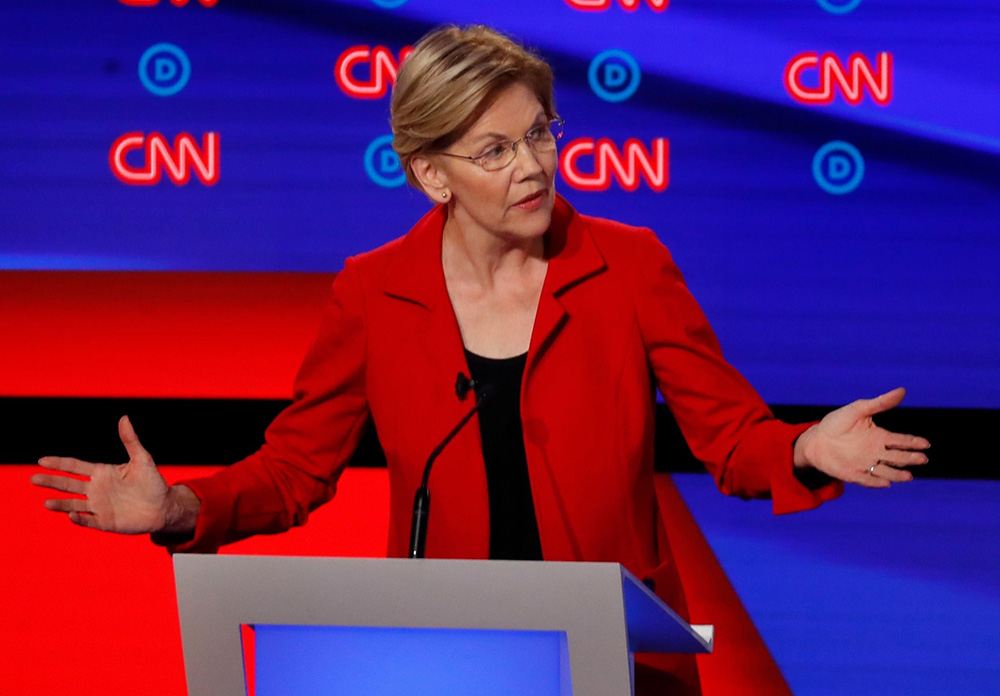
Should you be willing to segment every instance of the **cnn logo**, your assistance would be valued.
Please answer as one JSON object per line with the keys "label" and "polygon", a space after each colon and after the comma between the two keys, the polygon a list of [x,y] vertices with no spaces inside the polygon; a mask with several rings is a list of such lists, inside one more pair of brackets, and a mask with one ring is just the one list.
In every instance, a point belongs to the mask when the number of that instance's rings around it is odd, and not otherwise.
{"label": "cnn logo", "polygon": [[[161,0],[119,0],[120,3],[125,5],[137,7],[143,7],[154,6],[160,3]],[[200,4],[206,7],[212,7],[216,5],[219,0],[197,0]],[[190,0],[169,0],[170,3],[178,7],[187,5]]]}
{"label": "cnn logo", "polygon": [[412,51],[411,45],[400,50],[398,60],[389,49],[383,46],[368,47],[364,44],[346,49],[339,57],[335,65],[334,73],[337,84],[346,95],[359,99],[377,99],[386,95],[395,81],[400,65]]}
{"label": "cnn logo", "polygon": [[[174,185],[185,185],[190,181],[192,173],[205,185],[214,185],[219,178],[220,145],[218,133],[210,132],[203,135],[200,146],[192,134],[182,133],[177,135],[171,145],[161,133],[152,132],[147,136],[140,132],[130,132],[121,136],[112,144],[109,155],[109,163],[114,176],[127,185],[154,185],[160,182],[163,172]],[[134,151],[142,151],[142,162],[137,165],[128,163],[127,156]]]}
{"label": "cnn logo", "polygon": [[[863,55],[855,53],[849,56],[846,67],[837,56],[831,53],[806,52],[796,56],[787,64],[784,74],[784,84],[787,92],[797,102],[813,105],[831,104],[837,91],[852,107],[860,104],[866,90],[877,105],[886,106],[893,97],[892,54],[883,51],[878,54],[874,65]],[[803,73],[811,73],[819,79],[815,87],[805,85],[803,78]]]}
{"label": "cnn logo", "polygon": [[[565,0],[566,4],[574,9],[582,11],[605,11],[611,7],[615,0]],[[645,3],[648,7],[654,11],[660,12],[666,9],[669,5],[669,0],[617,0],[617,4],[626,11],[635,11],[641,4]]]}
{"label": "cnn logo", "polygon": [[662,192],[667,188],[669,181],[669,141],[664,138],[655,138],[648,149],[640,140],[629,138],[620,149],[609,139],[580,138],[572,141],[564,147],[560,156],[560,173],[572,188],[584,191],[603,191],[608,189],[614,179],[624,190],[631,192],[637,190],[642,179],[654,192]]}

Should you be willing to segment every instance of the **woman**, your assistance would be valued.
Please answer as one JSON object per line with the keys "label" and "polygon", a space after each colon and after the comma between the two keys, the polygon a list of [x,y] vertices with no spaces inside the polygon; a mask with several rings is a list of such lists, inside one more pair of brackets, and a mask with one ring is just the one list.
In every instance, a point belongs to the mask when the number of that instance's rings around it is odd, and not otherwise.
{"label": "woman", "polygon": [[[173,550],[213,551],[225,542],[306,522],[309,511],[334,496],[336,481],[367,425],[374,421],[388,462],[391,496],[389,555],[407,554],[411,502],[427,455],[470,406],[454,394],[457,372],[494,385],[496,397],[475,428],[466,428],[438,459],[431,482],[435,506],[427,537],[427,556],[465,558],[533,558],[621,562],[682,613],[684,605],[656,504],[652,462],[654,385],[659,388],[693,451],[727,494],[773,498],[776,513],[810,508],[839,494],[843,480],[880,488],[912,478],[904,467],[925,462],[926,440],[875,428],[870,417],[901,402],[902,389],[843,407],[816,424],[790,425],[777,421],[747,382],[723,359],[717,341],[668,254],[652,232],[578,214],[553,190],[561,123],[554,107],[550,66],[490,28],[450,28],[434,31],[418,43],[400,71],[391,101],[394,144],[410,182],[437,204],[407,235],[377,250],[347,260],[337,278],[319,335],[297,375],[294,402],[270,425],[261,451],[213,476],[168,488],[125,417],[118,426],[131,460],[120,468],[46,456],[43,468],[89,476],[88,482],[43,473],[32,478],[36,484],[88,497],[45,502],[80,525],[125,533],[150,533]],[[678,668],[681,680],[696,691],[698,678],[690,660]]]}

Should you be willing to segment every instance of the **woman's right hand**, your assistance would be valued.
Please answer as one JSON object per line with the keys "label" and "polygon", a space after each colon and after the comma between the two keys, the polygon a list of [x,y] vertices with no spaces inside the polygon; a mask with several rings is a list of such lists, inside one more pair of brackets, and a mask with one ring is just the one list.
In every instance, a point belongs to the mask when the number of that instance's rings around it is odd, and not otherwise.
{"label": "woman's right hand", "polygon": [[[65,457],[44,457],[37,462],[42,467],[60,474],[34,474],[30,480],[36,485],[68,493],[83,495],[86,499],[62,497],[45,500],[45,506],[50,510],[67,513],[73,523],[86,527],[127,534],[143,534],[167,530],[171,505],[170,487],[158,470],[150,454],[142,447],[127,416],[123,416],[118,423],[119,435],[130,457],[128,462],[120,465],[98,464]],[[71,477],[67,473],[89,478],[83,480]]]}

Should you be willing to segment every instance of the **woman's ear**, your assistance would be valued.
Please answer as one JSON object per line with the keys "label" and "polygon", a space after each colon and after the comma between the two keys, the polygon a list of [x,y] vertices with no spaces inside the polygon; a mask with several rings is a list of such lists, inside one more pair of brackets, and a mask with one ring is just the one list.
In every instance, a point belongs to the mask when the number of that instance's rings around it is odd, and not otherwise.
{"label": "woman's ear", "polygon": [[446,202],[452,197],[447,185],[447,175],[440,170],[431,158],[417,155],[411,159],[410,166],[414,176],[420,184],[424,192],[433,203],[441,203]]}

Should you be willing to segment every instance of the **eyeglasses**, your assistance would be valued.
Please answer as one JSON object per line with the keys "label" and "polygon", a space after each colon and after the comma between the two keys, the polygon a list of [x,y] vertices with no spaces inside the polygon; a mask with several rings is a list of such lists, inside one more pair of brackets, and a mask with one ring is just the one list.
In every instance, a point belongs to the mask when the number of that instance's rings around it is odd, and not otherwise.
{"label": "eyeglasses", "polygon": [[563,136],[564,119],[556,118],[545,124],[534,127],[518,140],[504,140],[491,145],[475,156],[467,156],[444,152],[436,153],[443,155],[467,160],[476,163],[486,171],[496,171],[506,167],[514,160],[517,152],[518,144],[523,141],[534,153],[545,153],[555,151],[557,141]]}

